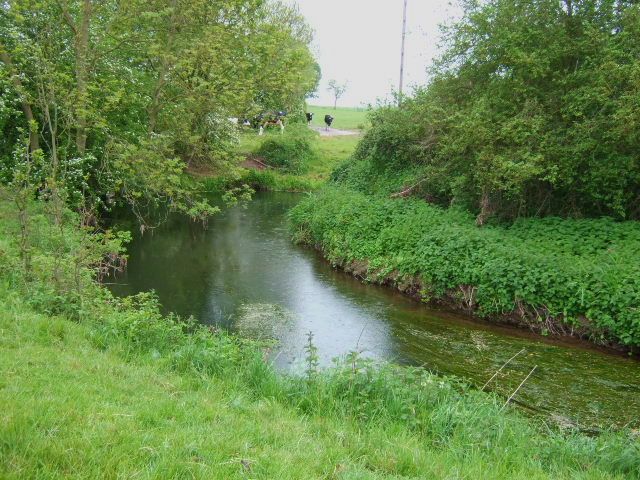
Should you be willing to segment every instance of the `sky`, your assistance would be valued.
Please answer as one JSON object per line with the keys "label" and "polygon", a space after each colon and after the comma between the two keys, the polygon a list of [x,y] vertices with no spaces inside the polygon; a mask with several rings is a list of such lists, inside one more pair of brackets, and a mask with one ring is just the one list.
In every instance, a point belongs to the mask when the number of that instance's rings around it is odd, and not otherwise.
{"label": "sky", "polygon": [[[341,83],[347,82],[347,91],[338,102],[338,106],[364,106],[389,97],[391,92],[398,89],[400,64],[403,0],[288,0],[288,4],[296,4],[315,32],[312,49],[322,69],[322,80],[317,93],[318,97],[310,99],[309,103],[315,105],[333,105],[333,97],[327,90],[327,82],[332,78]],[[405,92],[409,91],[411,85],[427,83],[426,69],[438,51],[437,46],[440,35],[439,24],[460,14],[456,0],[408,0],[407,19],[407,33],[405,49]]]}

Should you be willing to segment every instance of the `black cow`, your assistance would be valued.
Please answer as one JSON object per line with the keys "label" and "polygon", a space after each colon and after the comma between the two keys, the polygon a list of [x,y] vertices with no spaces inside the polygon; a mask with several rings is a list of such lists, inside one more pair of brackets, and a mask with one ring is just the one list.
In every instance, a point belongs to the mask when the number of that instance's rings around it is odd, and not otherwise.
{"label": "black cow", "polygon": [[334,119],[334,117],[328,114],[326,116],[325,114],[324,120],[328,130],[329,127],[330,128],[332,123]]}
{"label": "black cow", "polygon": [[308,125],[312,122],[313,117],[314,113],[311,112],[307,112],[306,115],[306,117]]}

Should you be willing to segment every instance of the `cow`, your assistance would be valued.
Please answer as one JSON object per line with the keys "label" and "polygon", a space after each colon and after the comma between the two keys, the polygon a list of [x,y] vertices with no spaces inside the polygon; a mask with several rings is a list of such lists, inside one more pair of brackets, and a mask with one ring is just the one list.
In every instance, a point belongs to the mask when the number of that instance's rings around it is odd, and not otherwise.
{"label": "cow", "polygon": [[266,127],[273,126],[278,126],[282,135],[284,133],[285,123],[286,111],[279,111],[277,112],[273,112],[260,114],[254,118],[253,122],[254,128],[258,128],[258,135],[262,136]]}
{"label": "cow", "polygon": [[308,125],[310,125],[312,121],[314,113],[310,112],[307,112],[306,115],[306,117]]}
{"label": "cow", "polygon": [[325,114],[324,120],[327,127],[326,129],[328,130],[331,126],[332,123],[334,119],[334,117],[328,114],[326,116]]}

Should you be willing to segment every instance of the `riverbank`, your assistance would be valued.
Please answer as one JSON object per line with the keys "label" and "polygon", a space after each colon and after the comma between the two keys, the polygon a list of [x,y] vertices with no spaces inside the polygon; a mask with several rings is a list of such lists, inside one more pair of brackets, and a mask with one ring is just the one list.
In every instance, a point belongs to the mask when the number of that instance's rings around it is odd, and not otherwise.
{"label": "riverbank", "polygon": [[[437,377],[419,369],[374,365],[355,355],[330,370],[319,371],[313,342],[307,348],[306,371],[302,378],[277,374],[266,358],[266,346],[160,314],[157,302],[150,294],[119,300],[94,283],[78,283],[78,260],[94,250],[86,236],[73,227],[73,215],[67,217],[62,238],[41,205],[29,209],[30,268],[26,277],[16,232],[21,231],[13,205],[3,202],[0,226],[0,369],[3,421],[0,425],[0,473],[5,478],[80,478],[145,476],[159,478],[392,478],[465,476],[479,478],[638,478],[640,446],[636,433],[620,431],[590,437],[524,417],[504,403],[506,399],[476,391],[454,378]],[[82,266],[81,279],[88,279],[92,267]],[[103,240],[104,252],[118,247]],[[98,262],[102,254],[92,256]]]}
{"label": "riverbank", "polygon": [[545,335],[566,335],[589,339],[595,343],[635,350],[640,344],[640,331],[637,320],[640,306],[637,253],[640,249],[640,227],[635,222],[619,223],[608,220],[576,220],[542,219],[522,220],[509,227],[476,227],[470,214],[431,206],[420,200],[386,198],[355,192],[344,188],[330,187],[307,199],[294,209],[291,216],[295,240],[318,248],[331,263],[344,269],[364,280],[389,285],[424,302],[438,302],[490,320],[518,324]]}
{"label": "riverbank", "polygon": [[[302,135],[305,125],[289,124],[282,135],[279,130],[267,129],[264,135],[258,136],[253,129],[244,130],[240,133],[237,153],[240,159],[238,178],[220,178],[213,174],[205,172],[195,172],[204,189],[212,193],[220,193],[226,188],[246,184],[258,191],[295,192],[310,192],[321,188],[329,178],[333,170],[353,154],[366,128],[370,126],[367,110],[352,108],[339,108],[310,106],[307,108],[315,114],[310,127],[314,134]],[[303,135],[311,153],[300,166],[299,171],[291,172],[277,166],[269,165],[269,161],[259,155],[261,147],[265,142],[273,141],[278,142],[297,138]],[[331,114],[335,119],[334,127],[339,131],[348,131],[350,135],[318,135],[317,130],[324,127],[324,114]],[[276,159],[276,164],[282,164],[286,159]]]}

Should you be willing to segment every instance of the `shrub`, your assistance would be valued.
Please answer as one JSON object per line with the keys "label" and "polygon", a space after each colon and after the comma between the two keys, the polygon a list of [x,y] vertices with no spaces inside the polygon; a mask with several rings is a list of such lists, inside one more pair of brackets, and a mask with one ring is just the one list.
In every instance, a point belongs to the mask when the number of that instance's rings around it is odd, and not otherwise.
{"label": "shrub", "polygon": [[302,173],[306,170],[308,162],[315,156],[315,151],[314,144],[315,134],[305,126],[297,125],[291,125],[285,131],[284,135],[273,135],[266,139],[257,149],[254,153],[263,158],[267,164],[273,167],[278,168],[286,172],[297,174]]}

